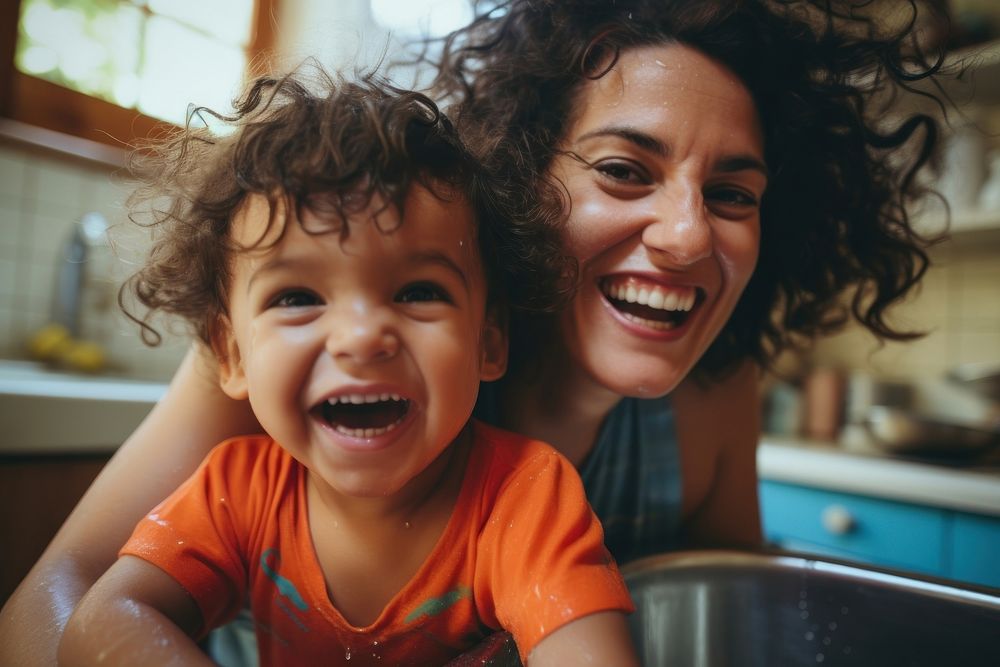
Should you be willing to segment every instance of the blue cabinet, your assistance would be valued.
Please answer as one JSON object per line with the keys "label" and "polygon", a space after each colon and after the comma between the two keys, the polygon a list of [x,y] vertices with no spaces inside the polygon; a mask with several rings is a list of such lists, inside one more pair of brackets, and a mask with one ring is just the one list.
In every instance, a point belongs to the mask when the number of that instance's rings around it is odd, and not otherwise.
{"label": "blue cabinet", "polygon": [[761,509],[766,539],[779,547],[996,587],[1000,587],[1000,518],[954,511],[768,480],[760,484]]}

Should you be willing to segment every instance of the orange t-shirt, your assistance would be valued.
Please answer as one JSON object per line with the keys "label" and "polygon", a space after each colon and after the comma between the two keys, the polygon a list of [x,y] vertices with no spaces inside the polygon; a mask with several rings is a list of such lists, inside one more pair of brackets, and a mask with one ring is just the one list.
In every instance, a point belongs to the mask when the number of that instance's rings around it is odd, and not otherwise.
{"label": "orange t-shirt", "polygon": [[228,621],[250,600],[262,665],[430,665],[446,663],[498,628],[512,632],[523,661],[540,640],[566,623],[601,610],[633,611],[632,601],[614,562],[604,545],[602,529],[586,500],[581,482],[573,466],[549,445],[473,421],[475,438],[457,503],[439,541],[415,576],[394,596],[371,626],[352,627],[330,602],[309,532],[305,469],[267,436],[251,436],[230,440],[216,448],[193,477],[142,520],[121,552],[145,559],[169,573],[194,597],[203,615],[206,630]]}

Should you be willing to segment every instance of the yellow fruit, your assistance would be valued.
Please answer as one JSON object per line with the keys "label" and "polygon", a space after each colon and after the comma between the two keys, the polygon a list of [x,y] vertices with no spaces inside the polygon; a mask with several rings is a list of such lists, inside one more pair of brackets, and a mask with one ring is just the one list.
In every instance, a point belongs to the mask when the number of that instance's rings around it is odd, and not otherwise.
{"label": "yellow fruit", "polygon": [[86,372],[96,372],[102,370],[106,363],[106,354],[101,346],[93,342],[79,341],[71,344],[63,353],[59,359],[62,363],[76,370]]}
{"label": "yellow fruit", "polygon": [[69,331],[64,326],[57,324],[49,324],[37,331],[28,342],[28,350],[32,357],[45,361],[52,360],[62,356],[68,347],[73,344]]}

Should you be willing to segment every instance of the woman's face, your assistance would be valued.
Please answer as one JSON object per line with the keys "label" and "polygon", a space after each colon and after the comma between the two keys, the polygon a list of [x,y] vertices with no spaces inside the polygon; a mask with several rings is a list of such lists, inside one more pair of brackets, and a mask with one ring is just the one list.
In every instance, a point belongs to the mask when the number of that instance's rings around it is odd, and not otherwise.
{"label": "woman's face", "polygon": [[665,395],[684,378],[723,328],[752,274],[758,255],[761,198],[767,182],[762,135],[751,95],[732,72],[696,50],[678,43],[624,51],[614,68],[602,78],[583,83],[562,148],[570,154],[557,157],[551,170],[565,185],[572,203],[564,238],[569,251],[580,263],[582,285],[561,321],[563,337],[572,359],[594,383],[621,395],[649,397]]}

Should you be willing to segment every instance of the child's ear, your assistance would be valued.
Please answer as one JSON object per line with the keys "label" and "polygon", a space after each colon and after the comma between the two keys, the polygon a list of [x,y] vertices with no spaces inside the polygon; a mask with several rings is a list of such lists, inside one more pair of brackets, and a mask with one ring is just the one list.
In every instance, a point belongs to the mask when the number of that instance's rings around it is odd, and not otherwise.
{"label": "child's ear", "polygon": [[491,306],[487,308],[486,317],[480,343],[481,359],[480,366],[481,370],[480,375],[482,381],[491,381],[499,379],[506,372],[508,359],[508,330],[506,313],[503,309]]}
{"label": "child's ear", "polygon": [[228,319],[223,318],[212,329],[210,336],[212,349],[218,361],[219,369],[219,382],[222,389],[231,399],[240,400],[248,399],[248,387],[241,356],[240,351]]}

